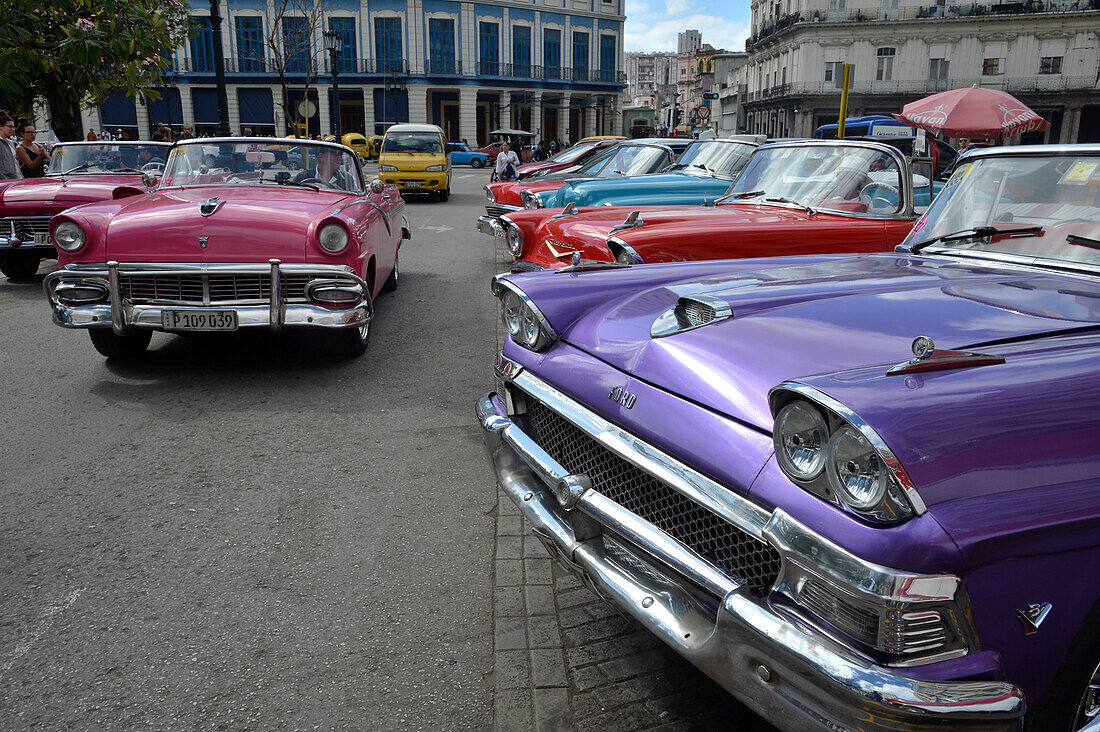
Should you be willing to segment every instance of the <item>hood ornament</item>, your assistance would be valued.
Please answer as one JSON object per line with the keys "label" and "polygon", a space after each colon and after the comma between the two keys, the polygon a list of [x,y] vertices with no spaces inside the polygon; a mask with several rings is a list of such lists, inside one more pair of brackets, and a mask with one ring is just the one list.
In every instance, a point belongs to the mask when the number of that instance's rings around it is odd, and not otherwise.
{"label": "hood ornament", "polygon": [[1031,635],[1036,633],[1052,608],[1052,604],[1048,603],[1032,603],[1026,609],[1017,609],[1017,615],[1024,627],[1024,631],[1025,635]]}
{"label": "hood ornament", "polygon": [[579,251],[576,249],[560,243],[552,239],[547,239],[545,242],[547,248],[554,258],[560,258],[570,256]]}
{"label": "hood ornament", "polygon": [[560,218],[578,214],[579,210],[574,202],[570,202],[559,214],[553,216],[548,220],[555,220]]}
{"label": "hood ornament", "polygon": [[206,217],[211,216],[225,203],[216,196],[203,201],[199,205],[199,212],[201,216]]}
{"label": "hood ornament", "polygon": [[936,348],[933,339],[927,336],[919,336],[912,343],[911,348],[914,358],[890,368],[885,374],[890,375],[899,375],[987,365],[1003,364],[1006,359],[1002,356]]}
{"label": "hood ornament", "polygon": [[635,210],[630,213],[622,223],[611,228],[608,235],[611,236],[621,231],[642,226],[644,225],[644,221],[641,216],[641,211]]}

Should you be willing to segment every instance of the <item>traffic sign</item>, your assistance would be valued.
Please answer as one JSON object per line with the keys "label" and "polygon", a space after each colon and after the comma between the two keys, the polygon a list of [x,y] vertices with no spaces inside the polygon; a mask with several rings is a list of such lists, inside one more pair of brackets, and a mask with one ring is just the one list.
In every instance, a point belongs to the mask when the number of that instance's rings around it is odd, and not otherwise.
{"label": "traffic sign", "polygon": [[695,108],[694,113],[695,117],[701,120],[709,119],[711,112],[710,108],[704,105],[700,105]]}

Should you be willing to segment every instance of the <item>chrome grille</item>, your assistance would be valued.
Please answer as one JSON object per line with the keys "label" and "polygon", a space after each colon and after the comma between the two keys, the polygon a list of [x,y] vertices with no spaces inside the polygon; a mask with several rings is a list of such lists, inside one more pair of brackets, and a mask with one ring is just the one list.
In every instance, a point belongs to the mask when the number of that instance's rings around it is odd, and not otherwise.
{"label": "chrome grille", "polygon": [[772,585],[780,572],[781,556],[774,548],[723,519],[608,450],[587,434],[535,399],[527,398],[528,412],[537,441],[543,449],[570,473],[587,475],[592,481],[594,489],[659,528],[709,561],[721,570],[754,588],[763,589]]}
{"label": "chrome grille", "polygon": [[[148,275],[137,273],[120,273],[119,282],[122,297],[131,301],[146,302],[166,302],[204,304],[204,279],[208,280],[209,303],[268,301],[271,295],[270,274],[247,274],[162,274]],[[281,295],[285,302],[304,301],[306,285],[316,276],[296,274],[284,274],[281,278]]]}
{"label": "chrome grille", "polygon": [[854,639],[872,647],[876,646],[878,635],[878,618],[875,614],[859,609],[840,599],[816,582],[807,581],[799,594],[799,603],[827,622]]}
{"label": "chrome grille", "polygon": [[514,208],[500,206],[489,204],[486,207],[487,214],[492,217],[498,218],[506,214],[513,213],[517,210]]}
{"label": "chrome grille", "polygon": [[678,303],[676,313],[682,327],[695,327],[709,323],[716,319],[717,315],[713,307],[705,303],[689,299],[683,299]]}
{"label": "chrome grille", "polygon": [[27,242],[33,241],[35,234],[48,234],[51,216],[38,216],[34,217],[9,217],[3,220],[2,230],[8,235],[17,237],[20,241]]}

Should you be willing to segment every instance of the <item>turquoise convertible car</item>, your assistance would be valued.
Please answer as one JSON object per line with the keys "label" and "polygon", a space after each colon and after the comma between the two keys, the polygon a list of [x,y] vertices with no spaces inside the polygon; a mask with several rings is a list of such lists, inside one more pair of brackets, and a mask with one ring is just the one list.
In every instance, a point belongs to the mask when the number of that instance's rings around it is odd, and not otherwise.
{"label": "turquoise convertible car", "polygon": [[678,162],[660,173],[620,178],[573,181],[558,189],[523,195],[524,208],[550,208],[563,207],[572,203],[579,207],[610,205],[682,205],[705,204],[723,196],[732,182],[745,166],[758,145],[754,135],[738,138],[697,140],[688,147]]}

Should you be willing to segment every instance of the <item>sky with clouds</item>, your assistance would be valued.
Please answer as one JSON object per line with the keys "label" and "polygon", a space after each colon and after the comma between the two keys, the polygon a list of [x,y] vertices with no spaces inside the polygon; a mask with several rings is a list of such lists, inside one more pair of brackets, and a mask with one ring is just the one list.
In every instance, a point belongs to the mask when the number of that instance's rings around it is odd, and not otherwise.
{"label": "sky with clouds", "polygon": [[744,51],[744,40],[750,35],[751,0],[626,0],[625,47],[626,52],[641,51],[648,52],[677,50],[677,34],[688,28],[701,30],[703,43],[731,51]]}

